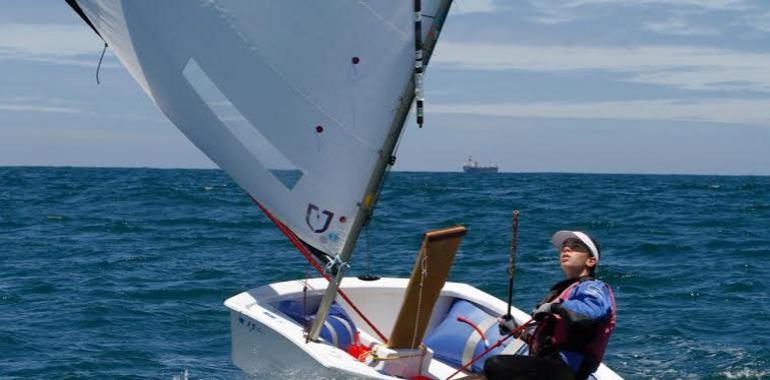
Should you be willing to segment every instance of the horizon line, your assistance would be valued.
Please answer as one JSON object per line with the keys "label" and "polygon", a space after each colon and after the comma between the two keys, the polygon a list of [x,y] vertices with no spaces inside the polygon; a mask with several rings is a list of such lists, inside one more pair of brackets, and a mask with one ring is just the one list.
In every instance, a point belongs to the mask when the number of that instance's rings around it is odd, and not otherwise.
{"label": "horizon line", "polygon": [[[654,172],[587,172],[565,171],[500,171],[497,173],[473,173],[469,174],[465,173],[461,170],[452,171],[430,170],[402,170],[394,169],[390,172],[407,173],[430,173],[453,174],[462,174],[470,176],[482,176],[484,177],[502,174],[547,174],[590,175],[626,175],[631,176],[635,175],[644,176],[688,176],[711,177],[770,177],[770,173],[765,174],[747,173],[742,174],[730,173],[690,173],[674,172],[670,173]],[[56,169],[96,169],[119,170],[131,169],[144,170],[207,170],[226,172],[222,169],[218,167],[164,167],[142,166],[95,166],[73,165],[8,165],[0,164],[0,169],[21,169],[30,168],[41,169],[45,168]],[[293,171],[297,169],[271,169],[279,171]]]}

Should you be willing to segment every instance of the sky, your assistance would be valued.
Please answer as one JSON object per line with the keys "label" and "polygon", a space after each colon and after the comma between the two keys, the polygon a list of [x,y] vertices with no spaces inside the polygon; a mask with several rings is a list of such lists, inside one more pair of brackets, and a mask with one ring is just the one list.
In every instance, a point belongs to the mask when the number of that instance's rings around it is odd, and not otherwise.
{"label": "sky", "polygon": [[[497,164],[505,172],[548,172],[770,175],[770,1],[737,0],[456,0],[426,75],[426,126],[418,130],[411,116],[399,147],[395,171],[459,171],[469,155],[483,164]],[[100,73],[101,84],[97,86],[94,75],[103,44],[62,0],[4,0],[0,20],[0,166],[62,166],[204,168],[215,167],[158,111],[108,49]]]}

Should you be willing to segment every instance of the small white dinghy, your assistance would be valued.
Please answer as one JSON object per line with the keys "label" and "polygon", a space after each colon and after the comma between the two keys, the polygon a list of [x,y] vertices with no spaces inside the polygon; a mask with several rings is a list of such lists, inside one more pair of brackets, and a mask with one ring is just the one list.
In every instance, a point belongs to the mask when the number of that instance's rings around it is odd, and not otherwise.
{"label": "small white dinghy", "polygon": [[[327,292],[330,278],[282,282],[255,289],[228,299],[225,304],[231,311],[232,354],[234,363],[248,374],[264,376],[273,375],[277,368],[288,368],[293,376],[314,378],[320,374],[333,379],[345,375],[361,378],[392,379],[456,379],[481,372],[485,360],[493,355],[520,353],[527,345],[499,331],[497,317],[508,313],[508,304],[467,284],[447,282],[450,267],[466,229],[460,226],[425,233],[410,279],[387,278],[371,279],[345,278],[337,292],[340,299],[333,304],[317,341],[309,340],[309,325],[317,320],[317,312]],[[617,379],[618,375],[602,365],[594,376],[599,379]],[[512,307],[511,314],[520,326],[526,324],[530,318],[526,313]]]}
{"label": "small white dinghy", "polygon": [[[280,377],[286,375],[310,379],[333,379],[354,378],[397,379],[377,371],[374,367],[358,360],[347,352],[325,342],[306,342],[305,327],[294,321],[275,307],[281,300],[298,299],[303,298],[304,280],[294,280],[267,285],[241,293],[227,300],[225,304],[231,311],[232,351],[233,362],[247,374]],[[398,278],[384,278],[374,281],[365,281],[351,277],[344,279],[341,287],[361,310],[386,335],[390,334],[408,283],[408,279]],[[505,314],[507,306],[505,302],[467,284],[447,282],[441,292],[428,327],[428,335],[443,320],[455,300],[467,300],[480,307],[491,316]],[[456,368],[433,357],[422,374],[428,378],[445,379],[456,372]],[[340,301],[359,329],[362,343],[379,342],[374,332],[344,302]],[[326,287],[327,281],[321,277],[307,280],[308,297],[320,297]],[[618,375],[602,363],[594,376],[598,379],[621,379]],[[530,319],[528,314],[514,308],[511,313],[520,324]],[[508,347],[518,347],[524,343],[518,340]],[[465,372],[453,378],[457,379],[469,374]],[[471,337],[477,344],[480,337]]]}

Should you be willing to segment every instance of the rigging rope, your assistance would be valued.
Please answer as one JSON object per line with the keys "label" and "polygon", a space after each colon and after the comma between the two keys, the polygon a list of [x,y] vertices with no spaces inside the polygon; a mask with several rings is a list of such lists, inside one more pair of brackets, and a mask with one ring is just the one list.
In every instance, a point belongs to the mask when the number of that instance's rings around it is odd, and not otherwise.
{"label": "rigging rope", "polygon": [[493,350],[502,344],[511,337],[518,333],[522,331],[531,324],[535,322],[534,318],[526,322],[512,331],[504,337],[500,338],[497,342],[481,353],[466,363],[455,372],[446,378],[445,380],[449,380],[469,367]]}
{"label": "rigging rope", "polygon": [[455,319],[459,322],[462,322],[467,324],[480,335],[484,344],[487,349],[489,346],[489,342],[486,336],[482,330],[474,323],[470,320],[462,316],[459,316]]}
{"label": "rigging rope", "polygon": [[104,46],[97,66],[96,75],[96,80],[97,84],[100,84],[99,74],[101,65],[107,48],[108,48],[108,44],[105,42],[104,41]]}
{"label": "rigging rope", "polygon": [[304,280],[303,285],[303,327],[305,331],[306,343],[310,342],[309,341],[309,336],[310,324],[306,317],[308,315],[307,306],[307,298],[308,282],[308,278],[310,274],[310,268],[311,270],[310,264],[306,271]]}
{"label": "rigging rope", "polygon": [[[260,209],[278,228],[290,241],[313,267],[328,281],[330,282],[334,281],[313,258],[312,255],[308,249],[290,229],[276,218],[263,206],[255,199],[249,195],[252,200]],[[338,289],[338,293],[346,302],[364,321],[377,335],[385,344],[389,341],[350,299],[342,289]]]}
{"label": "rigging rope", "polygon": [[417,306],[415,316],[415,323],[413,333],[413,337],[410,348],[414,348],[415,346],[420,319],[422,302],[423,293],[425,278],[427,277],[428,273],[427,257],[428,253],[427,248],[420,262],[421,276],[419,286],[420,292],[419,290],[418,297]]}
{"label": "rigging rope", "polygon": [[371,276],[371,260],[370,247],[369,228],[368,223],[364,228],[365,240],[366,262],[366,269],[367,273],[366,274],[367,278]]}
{"label": "rigging rope", "polygon": [[372,274],[371,262],[371,258],[370,239],[369,233],[368,222],[363,228],[365,240],[365,248],[364,246],[366,265],[366,269],[365,274],[357,276],[359,279],[365,281],[372,281],[380,279],[380,277]]}

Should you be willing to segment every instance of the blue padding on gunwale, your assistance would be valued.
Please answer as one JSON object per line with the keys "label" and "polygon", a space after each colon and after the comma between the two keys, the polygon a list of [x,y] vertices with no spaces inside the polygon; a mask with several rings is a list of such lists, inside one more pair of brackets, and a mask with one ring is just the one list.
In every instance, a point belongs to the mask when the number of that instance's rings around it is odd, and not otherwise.
{"label": "blue padding on gunwale", "polygon": [[[457,317],[464,317],[482,330],[486,336],[489,346],[493,345],[501,338],[496,317],[489,314],[471,302],[457,299],[453,304],[442,322],[433,329],[424,340],[424,344],[434,351],[434,357],[448,364],[459,367],[467,363],[469,359],[479,355],[488,348],[478,332],[467,323],[458,321]],[[502,352],[509,341],[493,350],[473,364],[471,370],[477,373],[482,371],[484,363],[487,359]],[[467,355],[466,350],[470,346],[473,351],[471,355]]]}
{"label": "blue padding on gunwale", "polygon": [[[334,302],[331,306],[327,320],[322,329],[319,337],[330,344],[343,350],[347,351],[350,345],[354,343],[355,335],[357,330],[355,324],[347,313],[338,303]],[[304,326],[312,325],[318,305],[304,305],[302,300],[283,300],[273,304],[276,309],[291,318],[296,322]],[[308,308],[307,314],[304,314],[304,308]]]}

